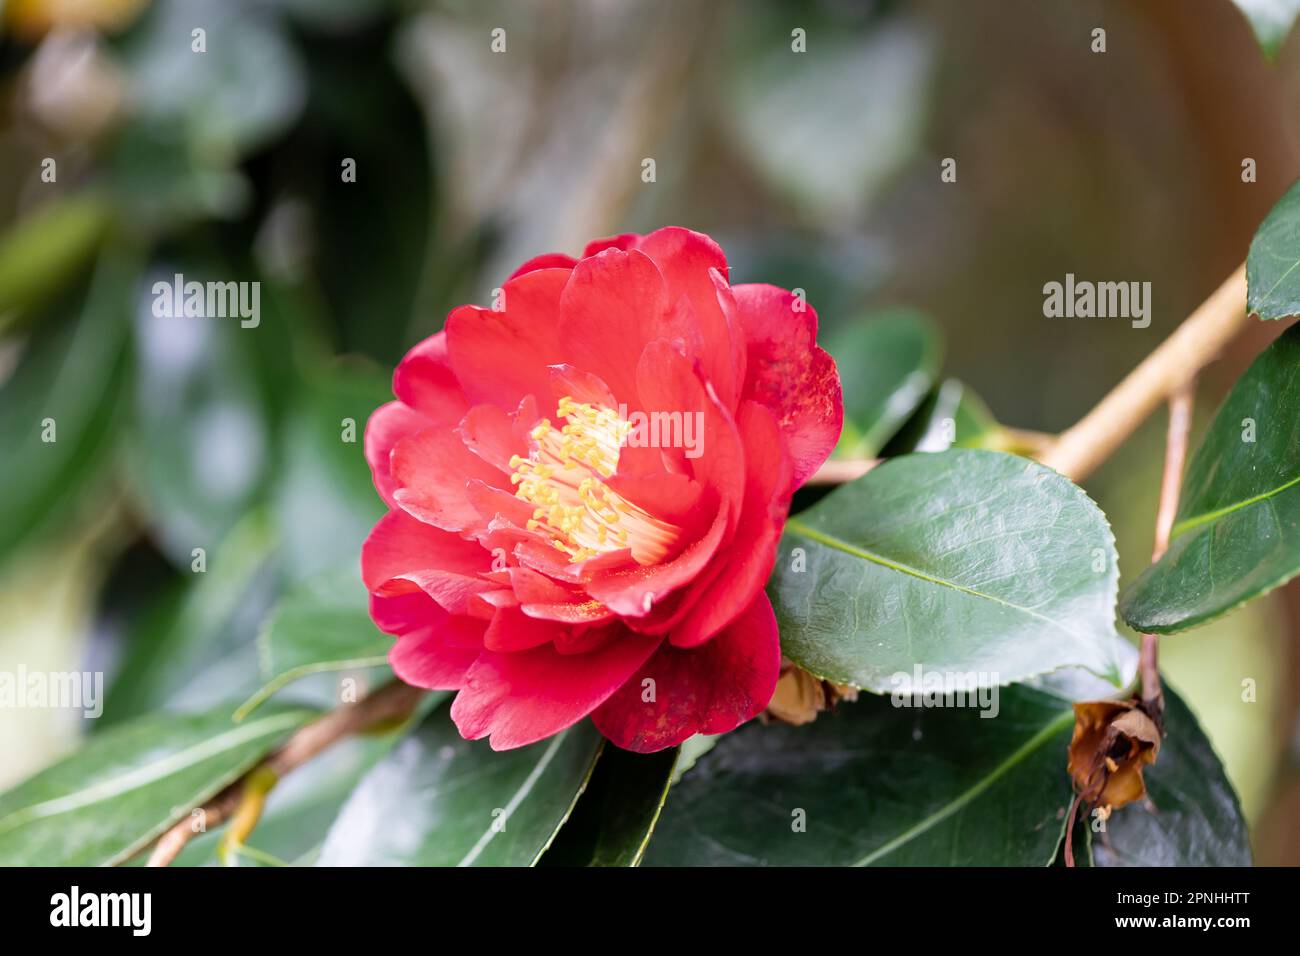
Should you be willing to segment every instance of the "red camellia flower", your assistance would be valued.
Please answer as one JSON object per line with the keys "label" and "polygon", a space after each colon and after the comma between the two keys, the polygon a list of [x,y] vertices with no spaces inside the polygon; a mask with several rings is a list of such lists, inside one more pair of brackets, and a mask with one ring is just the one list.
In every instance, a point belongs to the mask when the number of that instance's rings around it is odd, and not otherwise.
{"label": "red camellia flower", "polygon": [[729,285],[726,257],[707,235],[667,227],[645,236],[624,235],[591,243],[580,259],[548,254],[525,263],[505,284],[493,310],[465,305],[449,313],[444,330],[411,349],[394,373],[395,400],[370,417],[364,444],[377,489],[391,509],[364,543],[362,569],[376,625],[398,638],[389,658],[398,677],[415,686],[459,691],[450,713],[463,736],[506,750],[545,738],[591,714],[599,731],[618,746],[643,753],[675,745],[694,733],[724,733],[761,712],[773,695],[781,660],[775,617],[764,590],[793,491],[827,458],[842,429],[841,388],[833,360],[815,344],[817,315],[802,299],[770,285]]}

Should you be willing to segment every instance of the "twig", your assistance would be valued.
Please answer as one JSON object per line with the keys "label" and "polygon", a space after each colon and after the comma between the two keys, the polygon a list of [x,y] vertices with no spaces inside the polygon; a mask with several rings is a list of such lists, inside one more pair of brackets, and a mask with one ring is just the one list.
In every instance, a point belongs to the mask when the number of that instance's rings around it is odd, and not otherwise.
{"label": "twig", "polygon": [[[425,692],[400,682],[392,682],[357,702],[338,707],[298,730],[285,744],[202,808],[204,828],[219,825],[234,816],[238,817],[241,831],[234,843],[241,844],[260,816],[260,804],[276,781],[341,739],[388,721],[403,719],[410,715]],[[146,864],[152,867],[169,865],[195,834],[188,815],[161,836]],[[249,781],[256,781],[260,785],[249,788]]]}
{"label": "twig", "polygon": [[1066,826],[1064,846],[1064,856],[1065,866],[1071,868],[1075,867],[1073,851],[1073,833],[1077,816],[1077,812],[1080,806],[1082,798],[1082,793],[1077,793],[1074,798],[1069,809]]}
{"label": "twig", "polygon": [[1190,381],[1171,396],[1169,403],[1169,417],[1166,440],[1166,451],[1154,540],[1152,561],[1158,561],[1168,549],[1171,531],[1178,508],[1183,469],[1186,461],[1191,426],[1194,394],[1194,382]]}
{"label": "twig", "polygon": [[881,463],[882,459],[832,459],[827,461],[806,481],[806,485],[835,485],[847,483],[861,477]]}
{"label": "twig", "polygon": [[1077,482],[1083,479],[1104,461],[1166,399],[1184,386],[1251,322],[1246,309],[1245,267],[1244,262],[1217,290],[1083,419],[1066,431],[1042,459],[1044,463]]}
{"label": "twig", "polygon": [[1058,436],[1054,434],[1000,425],[994,437],[996,443],[992,447],[1037,459],[1041,458],[1058,440]]}
{"label": "twig", "polygon": [[[1152,561],[1158,561],[1168,548],[1171,531],[1178,507],[1182,477],[1189,442],[1194,390],[1193,383],[1189,381],[1170,397],[1165,460],[1157,516]],[[1142,707],[1163,730],[1163,698],[1158,666],[1158,636],[1153,634],[1142,634],[1139,666]]]}

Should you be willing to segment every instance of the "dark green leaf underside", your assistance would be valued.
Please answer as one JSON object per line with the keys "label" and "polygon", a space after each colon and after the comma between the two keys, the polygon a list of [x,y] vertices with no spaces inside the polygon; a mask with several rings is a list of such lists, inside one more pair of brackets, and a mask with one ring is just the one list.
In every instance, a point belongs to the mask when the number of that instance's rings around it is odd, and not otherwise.
{"label": "dark green leaf underside", "polygon": [[678,759],[679,747],[650,754],[633,753],[605,744],[589,784],[571,816],[542,860],[542,865],[624,867],[639,865],[662,810]]}
{"label": "dark green leaf underside", "polygon": [[803,727],[750,725],[720,740],[674,787],[647,856],[646,865],[1045,865],[1055,853],[1071,791],[1064,764],[1073,721],[1068,701],[1028,687],[1002,688],[998,717],[985,719],[975,709],[918,709],[894,707],[889,699],[865,696]]}
{"label": "dark green leaf underside", "polygon": [[927,452],[941,451],[951,447],[994,448],[1000,427],[986,405],[968,386],[956,379],[947,379],[930,394],[898,433],[891,438],[881,453],[884,457],[893,457],[914,451]]}
{"label": "dark green leaf underside", "polygon": [[536,863],[570,813],[590,775],[602,739],[588,721],[526,748],[494,753],[485,741],[462,740],[444,707],[438,709],[369,772],[346,803],[328,833],[317,864],[325,866],[527,866]]}
{"label": "dark green leaf underside", "polygon": [[[1072,706],[1056,682],[1035,687],[1021,685],[1000,689],[997,717],[983,718],[977,709],[894,707],[887,698],[864,697],[803,727],[749,725],[721,739],[673,788],[646,857],[646,865],[786,865],[881,866],[1047,865],[1057,856],[1072,792],[1065,764],[1073,723]],[[1191,714],[1170,690],[1170,736],[1160,762],[1146,773],[1154,800],[1166,810],[1163,818],[1136,804],[1115,812],[1108,837],[1115,851],[1178,865],[1239,863],[1250,859],[1243,817],[1221,767]]]}
{"label": "dark green leaf underside", "polygon": [[924,399],[936,380],[941,360],[942,346],[938,331],[929,320],[919,313],[899,308],[868,321],[856,323],[829,337],[827,347],[836,360],[843,379],[845,421],[838,451],[847,456],[874,457]]}

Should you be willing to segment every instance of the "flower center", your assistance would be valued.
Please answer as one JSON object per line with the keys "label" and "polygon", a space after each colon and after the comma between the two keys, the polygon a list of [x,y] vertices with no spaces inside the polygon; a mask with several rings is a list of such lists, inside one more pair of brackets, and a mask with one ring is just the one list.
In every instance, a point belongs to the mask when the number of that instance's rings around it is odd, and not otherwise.
{"label": "flower center", "polygon": [[510,459],[511,483],[517,485],[516,496],[536,506],[527,528],[548,532],[555,547],[569,555],[572,562],[581,562],[602,553],[629,548],[635,561],[643,565],[656,564],[668,554],[681,531],[677,526],[659,519],[632,503],[604,483],[617,472],[621,448],[633,426],[611,409],[599,404],[574,402],[570,396],[560,398],[555,417],[567,423],[558,428],[548,419],[542,419],[529,433],[536,444],[526,460],[517,454]]}

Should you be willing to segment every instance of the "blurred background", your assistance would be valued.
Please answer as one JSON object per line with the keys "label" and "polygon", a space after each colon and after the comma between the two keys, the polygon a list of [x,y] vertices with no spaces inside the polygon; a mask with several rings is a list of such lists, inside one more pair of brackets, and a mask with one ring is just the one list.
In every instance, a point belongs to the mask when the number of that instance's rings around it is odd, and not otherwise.
{"label": "blurred background", "polygon": [[[382,506],[370,485],[359,442],[367,415],[388,396],[391,366],[460,302],[484,302],[519,262],[543,251],[577,252],[593,236],[679,224],[711,233],[729,254],[733,279],[804,288],[832,342],[898,305],[928,316],[943,344],[942,375],[962,380],[1004,424],[1057,432],[1081,416],[1243,260],[1254,228],[1300,171],[1300,42],[1287,42],[1270,64],[1231,0],[972,0],[746,2],[262,0],[0,0],[0,670],[106,671],[109,697],[100,721],[57,710],[0,709],[0,789],[68,752],[79,736],[158,707],[195,708],[257,688],[257,629],[276,599],[351,563]],[[1161,641],[1166,672],[1200,716],[1243,799],[1259,863],[1300,862],[1300,593],[1295,583],[1209,626]],[[1148,564],[1163,451],[1164,416],[1157,416],[1086,484],[1115,527],[1126,582]],[[1065,276],[1153,283],[1152,322],[1044,319],[1042,286]],[[188,279],[261,282],[261,320],[155,318],[150,286],[178,272]],[[1197,429],[1270,334],[1261,327],[1201,378]],[[940,180],[943,159],[956,158],[956,182]],[[57,442],[41,441],[44,419],[57,422]],[[1106,30],[1106,52],[1092,52],[1095,28]],[[1256,701],[1242,702],[1245,678],[1257,681]],[[1243,159],[1255,160],[1256,181],[1242,182]],[[806,53],[792,50],[792,30],[804,30]]]}

